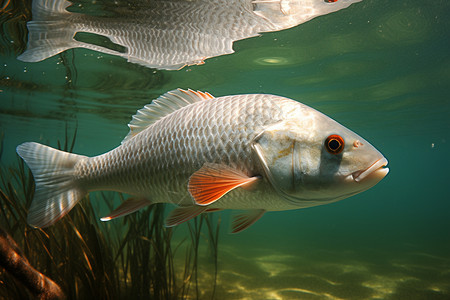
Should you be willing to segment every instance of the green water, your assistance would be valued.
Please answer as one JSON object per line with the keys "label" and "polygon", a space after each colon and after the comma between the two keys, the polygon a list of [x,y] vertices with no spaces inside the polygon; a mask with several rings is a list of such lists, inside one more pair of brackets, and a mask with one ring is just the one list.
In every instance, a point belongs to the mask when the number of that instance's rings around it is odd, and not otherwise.
{"label": "green water", "polygon": [[[55,145],[57,139],[63,139],[66,123],[71,130],[78,126],[77,141],[74,152],[89,155],[103,153],[117,146],[128,132],[127,124],[135,112],[160,94],[178,87],[207,91],[216,96],[244,93],[271,93],[298,100],[323,112],[364,137],[379,149],[389,161],[390,173],[378,185],[363,193],[330,205],[295,211],[268,213],[252,227],[237,235],[227,234],[228,213],[220,213],[224,224],[219,244],[219,267],[216,299],[450,299],[450,197],[448,191],[450,160],[450,57],[450,2],[443,0],[428,1],[412,0],[365,0],[339,12],[320,17],[294,28],[234,43],[236,53],[208,59],[204,65],[188,67],[177,71],[159,71],[128,63],[122,58],[82,49],[70,50],[39,63],[24,63],[15,59],[26,47],[26,17],[23,13],[30,2],[17,1],[0,5],[13,8],[9,13],[1,12],[0,71],[0,127],[4,135],[1,164],[15,164],[15,147],[23,141],[35,141]],[[203,278],[206,286],[211,278]]]}

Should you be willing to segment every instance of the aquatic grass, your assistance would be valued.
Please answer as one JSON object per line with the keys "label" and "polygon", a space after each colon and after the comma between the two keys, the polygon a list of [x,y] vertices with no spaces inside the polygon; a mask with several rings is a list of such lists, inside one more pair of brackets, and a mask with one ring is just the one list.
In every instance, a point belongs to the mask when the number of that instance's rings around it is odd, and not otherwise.
{"label": "aquatic grass", "polygon": [[[217,222],[218,223],[214,223],[212,219],[212,215],[204,215],[205,221],[207,225],[208,233],[208,239],[209,243],[214,266],[214,273],[213,286],[212,290],[211,299],[214,299],[216,290],[218,271],[218,245],[221,219],[219,218]],[[214,228],[213,224],[216,224],[215,227]]]}
{"label": "aquatic grass", "polygon": [[[0,27],[0,54],[5,55],[16,56],[25,50],[27,37],[26,22],[31,19],[31,1],[25,0],[5,0],[0,2],[0,24],[3,24]],[[16,41],[13,44],[12,41]]]}
{"label": "aquatic grass", "polygon": [[4,137],[4,133],[2,130],[0,133],[0,162],[3,154],[4,145],[3,147]]}
{"label": "aquatic grass", "polygon": [[189,258],[189,265],[192,265],[191,273],[189,277],[194,277],[193,282],[195,286],[195,299],[206,299],[206,293],[203,289],[200,293],[200,287],[198,279],[199,273],[199,249],[202,238],[208,242],[210,254],[213,265],[213,278],[211,290],[211,299],[214,299],[215,295],[218,269],[218,240],[220,229],[220,219],[215,223],[212,217],[212,214],[203,214],[188,223],[189,232],[191,240],[191,249],[192,254]]}
{"label": "aquatic grass", "polygon": [[188,223],[189,230],[191,238],[191,240],[193,248],[193,272],[194,276],[195,288],[196,299],[199,299],[198,278],[198,254],[199,248],[200,234],[203,223],[204,218],[195,218],[193,221]]}
{"label": "aquatic grass", "polygon": [[[16,189],[11,182],[7,182],[5,190],[5,176],[3,170],[1,175],[3,186],[1,192],[1,208],[3,216],[1,226],[7,230],[19,244],[25,256],[35,268],[41,271],[58,283],[68,295],[74,295],[68,298],[93,297],[100,297],[105,298],[114,286],[107,274],[115,274],[111,268],[113,264],[106,262],[112,258],[111,250],[107,247],[101,232],[91,222],[93,214],[92,210],[86,209],[83,204],[76,208],[68,217],[61,220],[59,224],[46,229],[33,229],[26,225],[26,206],[20,201],[23,195],[29,195],[24,199],[32,199],[34,188],[29,182],[30,177],[26,177],[24,167],[16,171],[10,168],[9,177],[15,179],[16,184],[24,183]],[[18,297],[13,292],[11,299]]]}
{"label": "aquatic grass", "polygon": [[[32,266],[56,282],[70,299],[198,299],[212,289],[211,297],[214,298],[217,273],[217,249],[220,223],[213,224],[211,216],[200,216],[188,223],[190,239],[186,237],[174,242],[174,233],[177,229],[164,227],[165,205],[157,204],[125,217],[109,222],[100,222],[93,203],[99,204],[112,209],[112,198],[124,201],[124,195],[117,193],[94,193],[84,199],[66,216],[49,228],[41,229],[32,228],[26,224],[27,209],[30,205],[34,194],[34,181],[31,173],[20,158],[13,167],[7,167],[0,163],[0,226],[13,237]],[[206,239],[212,250],[214,266],[214,282],[207,286],[199,286],[199,246]],[[33,297],[15,278],[0,268],[0,299],[23,299]],[[58,148],[68,151],[73,149],[76,138],[76,132],[70,137],[66,128],[64,142],[57,142]],[[184,259],[174,259],[183,255]]]}

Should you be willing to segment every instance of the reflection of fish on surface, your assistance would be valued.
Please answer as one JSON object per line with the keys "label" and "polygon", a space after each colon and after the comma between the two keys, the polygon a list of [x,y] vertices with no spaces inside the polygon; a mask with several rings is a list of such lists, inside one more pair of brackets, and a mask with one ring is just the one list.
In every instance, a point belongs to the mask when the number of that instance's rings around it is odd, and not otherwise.
{"label": "reflection of fish on surface", "polygon": [[92,158],[64,152],[36,143],[25,143],[17,146],[17,152],[26,162],[32,171],[36,182],[36,190],[27,221],[34,226],[43,227],[51,225],[64,215],[91,190],[114,190],[137,196],[126,201],[103,220],[109,220],[135,211],[153,203],[173,203],[179,205],[169,215],[165,225],[172,226],[182,223],[202,213],[222,209],[238,209],[248,211],[233,220],[233,232],[241,231],[252,224],[267,211],[278,211],[302,208],[334,202],[352,196],[373,186],[388,173],[387,160],[373,146],[353,132],[321,113],[303,104],[280,96],[257,94],[227,96],[215,98],[208,93],[179,90],[175,90],[165,94],[137,112],[129,125],[130,132],[121,145],[107,153]]}
{"label": "reflection of fish on surface", "polygon": [[[34,62],[43,60],[71,48],[81,47],[126,58],[130,62],[137,63],[151,68],[170,69],[179,69],[186,65],[201,64],[206,58],[233,53],[232,45],[234,41],[256,36],[260,33],[285,29],[301,24],[315,17],[345,8],[352,4],[362,0],[341,0],[330,4],[322,0],[200,0],[190,1],[186,0],[172,1],[158,0],[133,2],[127,9],[112,9],[116,15],[112,17],[101,17],[69,12],[65,9],[72,3],[65,0],[34,0],[32,8],[33,20],[27,23],[29,32],[27,50],[17,58],[23,61]],[[117,47],[106,47],[73,39],[77,32],[84,32],[107,37]]]}

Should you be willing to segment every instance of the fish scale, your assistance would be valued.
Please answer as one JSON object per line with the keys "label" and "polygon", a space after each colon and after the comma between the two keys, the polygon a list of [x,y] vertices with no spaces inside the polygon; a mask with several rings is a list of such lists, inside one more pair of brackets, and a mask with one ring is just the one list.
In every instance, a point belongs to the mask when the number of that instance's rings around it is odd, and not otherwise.
{"label": "fish scale", "polygon": [[108,220],[130,213],[153,203],[172,203],[179,206],[168,215],[166,226],[175,226],[211,209],[244,209],[249,211],[233,221],[234,232],[241,231],[251,225],[266,212],[308,207],[334,202],[366,190],[375,184],[387,174],[387,161],[373,146],[353,132],[312,108],[290,99],[278,96],[261,94],[226,96],[215,98],[207,93],[179,89],[168,92],[138,111],[129,124],[130,131],[120,146],[104,154],[90,158],[57,150],[37,143],[25,143],[17,147],[18,154],[27,162],[35,178],[36,190],[28,218],[30,224],[41,227],[49,226],[64,215],[88,192],[98,190],[110,190],[122,192],[136,196],[126,201],[102,220]]}
{"label": "fish scale", "polygon": [[[239,166],[249,174],[257,173],[259,169],[252,158],[250,145],[251,141],[261,128],[267,124],[279,121],[283,118],[283,112],[274,102],[283,102],[281,97],[258,95],[236,97],[223,97],[199,102],[174,112],[161,120],[150,126],[144,131],[109,153],[81,162],[80,173],[76,175],[81,180],[103,189],[118,190],[132,194],[152,195],[151,200],[155,202],[167,202],[164,198],[166,189],[175,190],[183,197],[192,203],[188,196],[186,185],[190,175],[202,166],[206,162],[223,163],[228,165]],[[144,153],[147,155],[126,157],[126,153]],[[100,175],[98,170],[102,170]]]}
{"label": "fish scale", "polygon": [[[156,65],[168,66],[175,65],[175,70],[181,62],[198,63],[200,58],[219,55],[226,53],[232,53],[232,41],[255,35],[262,31],[275,30],[271,23],[252,14],[250,3],[245,1],[238,1],[233,9],[228,6],[219,5],[215,3],[202,2],[176,3],[164,1],[157,1],[153,9],[145,8],[141,14],[141,19],[130,19],[122,14],[114,18],[101,18],[73,13],[67,14],[65,22],[77,32],[84,32],[107,36],[115,43],[126,47],[126,53],[122,54],[105,48],[101,49],[93,44],[79,43],[78,46],[111,54],[127,57],[129,61],[152,67]],[[242,13],[246,15],[247,19],[241,18]],[[251,22],[254,18],[258,22]],[[158,15],[162,11],[164,15]]]}

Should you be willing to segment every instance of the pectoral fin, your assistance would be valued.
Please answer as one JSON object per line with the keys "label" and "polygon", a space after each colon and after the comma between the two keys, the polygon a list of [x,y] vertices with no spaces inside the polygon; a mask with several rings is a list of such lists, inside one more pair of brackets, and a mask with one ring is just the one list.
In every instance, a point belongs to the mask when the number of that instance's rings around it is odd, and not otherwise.
{"label": "pectoral fin", "polygon": [[216,164],[206,164],[189,178],[188,189],[196,204],[203,206],[210,205],[219,199],[228,192],[243,185],[248,184],[258,179],[258,177],[250,177],[240,171],[224,165]]}
{"label": "pectoral fin", "polygon": [[265,210],[261,209],[253,209],[255,210],[250,210],[245,212],[241,214],[235,215],[232,220],[231,229],[231,233],[237,233],[242,231],[246,229],[256,222],[256,221],[260,219],[265,212]]}
{"label": "pectoral fin", "polygon": [[137,211],[143,208],[152,204],[152,202],[145,198],[130,198],[125,201],[118,207],[109,214],[106,216],[101,218],[100,220],[103,221],[109,221],[118,217],[122,217]]}

